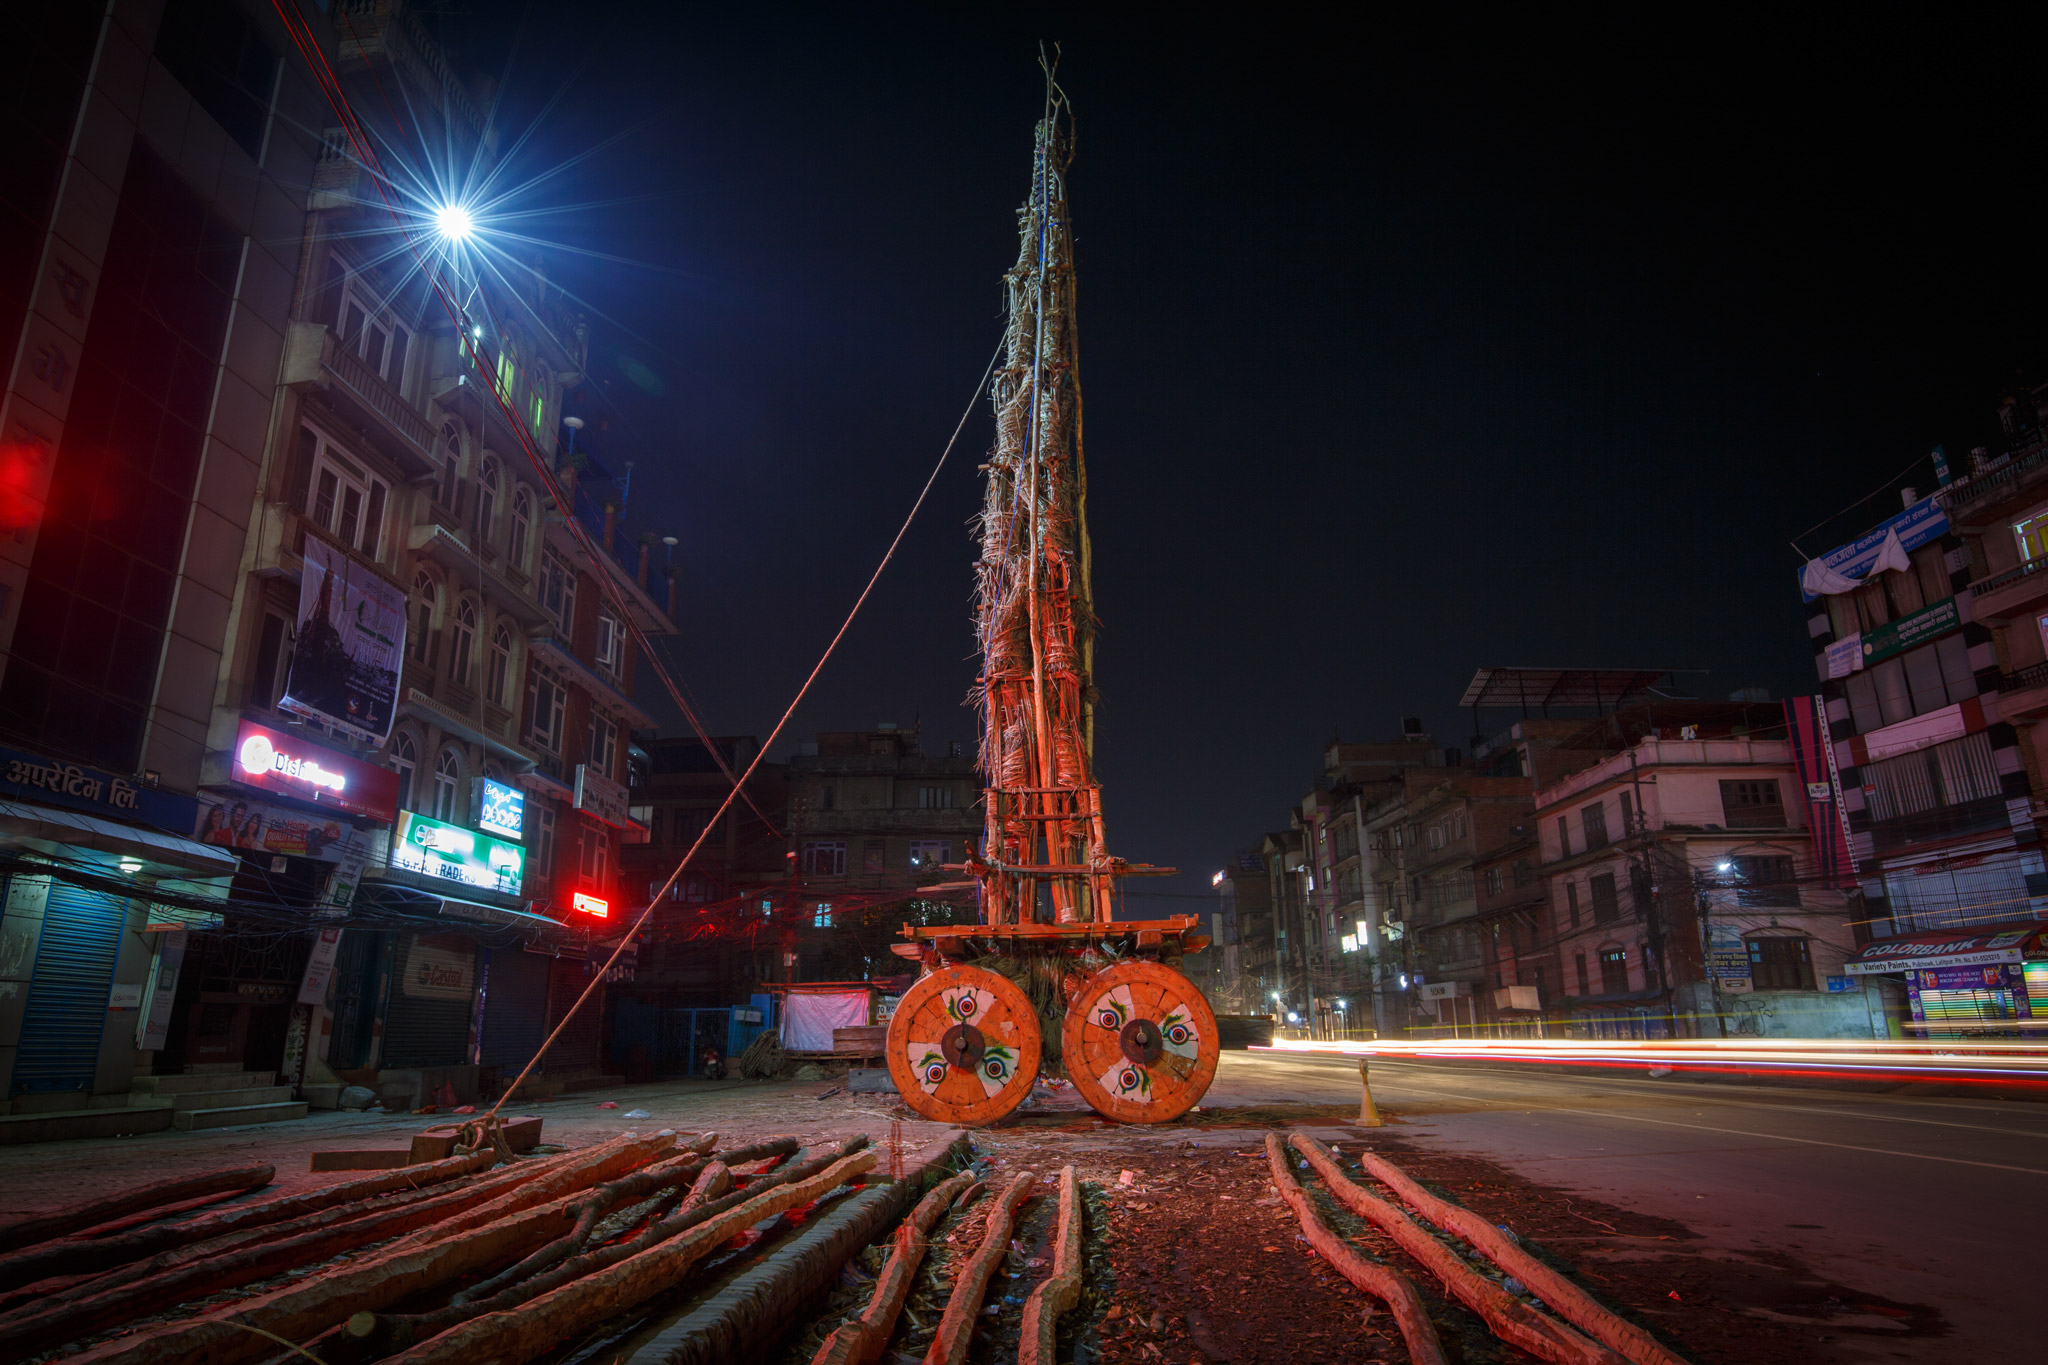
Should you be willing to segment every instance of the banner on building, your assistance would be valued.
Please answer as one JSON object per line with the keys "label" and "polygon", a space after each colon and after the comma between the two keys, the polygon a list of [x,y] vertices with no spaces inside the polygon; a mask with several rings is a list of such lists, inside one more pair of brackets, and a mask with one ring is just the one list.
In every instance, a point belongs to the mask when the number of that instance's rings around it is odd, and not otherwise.
{"label": "banner on building", "polygon": [[319,1005],[324,1004],[333,972],[343,931],[339,927],[321,930],[313,945],[296,1002],[303,1005]]}
{"label": "banner on building", "polygon": [[172,1019],[180,972],[188,941],[186,930],[172,930],[159,936],[144,996],[145,1004],[139,1015],[136,1047],[152,1051],[164,1048]]}
{"label": "banner on building", "polygon": [[1789,747],[1805,793],[1807,826],[1823,886],[1840,889],[1854,885],[1855,865],[1849,847],[1846,815],[1842,807],[1840,784],[1822,698],[1807,696],[1784,700]]}
{"label": "banner on building", "polygon": [[1935,496],[1929,496],[1877,526],[1856,540],[1835,548],[1795,573],[1801,580],[1802,600],[1812,602],[1820,595],[1804,580],[1815,564],[1847,579],[1861,579],[1875,566],[1889,539],[1895,535],[1900,549],[1909,552],[1945,534],[1950,525],[1945,508]]}
{"label": "banner on building", "polygon": [[329,722],[369,742],[380,744],[388,737],[395,713],[406,626],[406,597],[400,589],[312,533],[307,535],[295,647],[281,708]]}
{"label": "banner on building", "polygon": [[352,843],[367,848],[368,838],[349,821],[339,817],[290,808],[228,792],[203,792],[200,796],[200,816],[194,836],[200,843],[251,853],[339,861]]}

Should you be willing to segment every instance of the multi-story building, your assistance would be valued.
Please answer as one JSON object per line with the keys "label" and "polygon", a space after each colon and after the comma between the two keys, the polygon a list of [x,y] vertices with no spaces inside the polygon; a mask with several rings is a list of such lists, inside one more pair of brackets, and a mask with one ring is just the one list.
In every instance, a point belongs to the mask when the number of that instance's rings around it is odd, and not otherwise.
{"label": "multi-story building", "polygon": [[[965,878],[944,868],[963,861],[982,833],[982,790],[974,759],[952,742],[943,754],[926,754],[917,729],[881,723],[867,732],[824,732],[799,745],[789,761],[788,849],[796,868],[787,892],[792,908],[784,961],[790,980],[863,980],[895,974],[900,962],[887,951],[901,923],[972,921],[977,915],[971,893],[956,888]],[[942,900],[917,895],[918,888],[948,882],[957,884]]]}
{"label": "multi-story building", "polygon": [[[224,907],[300,874],[288,857],[253,862],[195,834],[225,628],[244,575],[239,553],[254,515],[318,144],[321,105],[271,7],[215,0],[173,5],[133,0],[114,5],[43,7],[13,40],[7,173],[0,177],[0,522],[0,789],[0,856],[6,880],[0,935],[0,1114],[83,1110],[70,1132],[127,1132],[170,1124],[169,1107],[129,1107],[131,1077],[159,1051],[173,1018],[187,929],[218,924]],[[252,1071],[277,1067],[296,975],[273,959],[246,995],[207,996],[206,1018],[238,1017]],[[235,1102],[258,1117],[303,1112],[253,1083]]]}
{"label": "multi-story building", "polygon": [[1821,874],[1808,821],[1810,806],[1789,743],[1701,707],[1687,724],[1681,718],[1535,794],[1535,820],[1563,998],[1554,1014],[1578,1036],[1871,1036],[1873,1007],[1882,1018],[1882,1002],[1850,988],[1842,965],[1857,951],[1845,895]]}
{"label": "multi-story building", "polygon": [[1278,984],[1270,884],[1264,859],[1257,849],[1235,852],[1211,878],[1219,900],[1210,917],[1211,946],[1201,955],[1190,955],[1190,965],[1199,957],[1203,973],[1197,978],[1218,1013],[1271,1015],[1272,995]]}
{"label": "multi-story building", "polygon": [[[629,570],[618,553],[624,499],[596,451],[579,446],[564,398],[583,373],[587,329],[538,270],[465,276],[453,257],[418,271],[416,226],[395,221],[348,137],[331,129],[305,169],[311,191],[293,247],[298,277],[275,291],[286,308],[280,356],[260,390],[267,433],[243,530],[223,542],[240,553],[214,629],[227,651],[212,675],[200,778],[209,838],[239,850],[253,914],[334,928],[308,956],[311,937],[243,934],[232,911],[222,934],[196,937],[157,1069],[203,1060],[253,1063],[258,1039],[282,1035],[285,1077],[331,1088],[348,1079],[417,1095],[445,1081],[465,1098],[528,1067],[544,1037],[590,991],[603,959],[591,946],[627,927],[617,876],[622,842],[645,835],[627,811],[628,735],[654,723],[632,699],[639,640],[674,630],[666,607],[647,589],[648,554]],[[490,165],[491,131],[429,38],[402,5],[350,6],[346,35],[323,29],[345,88],[393,161],[416,139]],[[544,1060],[555,1079],[598,1069],[602,1002],[594,992]],[[285,1028],[264,1029],[253,1009],[285,1008]],[[380,123],[401,91],[407,126]],[[323,816],[317,841],[297,832]]]}

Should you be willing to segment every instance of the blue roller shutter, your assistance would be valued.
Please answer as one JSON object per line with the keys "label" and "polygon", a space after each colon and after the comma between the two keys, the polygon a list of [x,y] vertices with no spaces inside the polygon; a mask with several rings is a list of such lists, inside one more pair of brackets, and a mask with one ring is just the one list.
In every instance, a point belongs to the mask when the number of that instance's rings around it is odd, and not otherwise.
{"label": "blue roller shutter", "polygon": [[108,1000],[127,904],[125,900],[52,880],[50,884],[10,1089],[11,1093],[76,1091],[90,1089],[108,1016]]}
{"label": "blue roller shutter", "polygon": [[479,1061],[482,1065],[500,1067],[507,1080],[534,1057],[546,1035],[549,971],[553,958],[510,947],[489,950]]}

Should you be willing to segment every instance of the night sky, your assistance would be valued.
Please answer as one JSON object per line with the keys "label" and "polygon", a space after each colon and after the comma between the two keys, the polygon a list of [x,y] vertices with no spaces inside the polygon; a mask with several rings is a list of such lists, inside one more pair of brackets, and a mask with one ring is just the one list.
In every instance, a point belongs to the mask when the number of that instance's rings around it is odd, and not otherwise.
{"label": "night sky", "polygon": [[637,465],[630,519],[681,539],[680,672],[715,732],[766,734],[876,562],[965,406],[974,414],[923,518],[783,740],[888,720],[972,744],[969,518],[992,425],[976,384],[1001,333],[998,278],[1011,262],[1041,96],[1035,44],[1057,41],[1080,135],[1072,174],[1103,696],[1098,749],[1115,852],[1188,870],[1145,889],[1198,899],[1226,853],[1285,823],[1330,738],[1381,739],[1420,714],[1441,743],[1470,744],[1456,700],[1477,665],[1686,666],[1698,693],[1811,690],[1813,677],[1790,539],[1815,554],[1898,508],[1897,483],[1933,484],[1925,454],[1990,441],[1995,401],[2040,354],[2041,172],[2038,34],[1875,29],[1870,11],[1803,33],[1753,14],[1741,32],[1646,30],[1630,15],[1509,29],[1492,17],[1431,28],[1332,28],[1307,15],[965,11],[539,6],[445,13],[439,24],[459,65],[497,72],[520,173],[591,155],[514,206],[576,209],[531,226],[559,244],[550,266],[595,315],[589,445]]}

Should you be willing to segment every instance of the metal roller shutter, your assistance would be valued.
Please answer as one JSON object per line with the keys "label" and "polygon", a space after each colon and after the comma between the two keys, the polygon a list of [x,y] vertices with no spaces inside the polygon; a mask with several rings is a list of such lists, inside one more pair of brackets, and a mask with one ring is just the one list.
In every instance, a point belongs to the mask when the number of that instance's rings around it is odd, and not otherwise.
{"label": "metal roller shutter", "polygon": [[101,1039],[108,1017],[108,999],[127,901],[53,880],[49,885],[40,937],[11,1084],[11,1093],[89,1090],[96,1068]]}
{"label": "metal roller shutter", "polygon": [[402,957],[390,989],[380,1066],[394,1068],[460,1065],[469,1062],[469,1030],[475,990],[476,949],[473,941],[453,936],[412,935],[399,946]]}
{"label": "metal roller shutter", "polygon": [[[543,1065],[557,1072],[575,1069],[596,1069],[600,1063],[604,992],[601,986],[576,1013],[550,1049]],[[594,964],[569,958],[554,961],[549,1016],[550,1029],[560,1023],[590,982]]]}
{"label": "metal roller shutter", "polygon": [[483,1018],[479,1063],[503,1068],[508,1078],[532,1059],[546,1036],[549,974],[553,958],[513,948],[489,949],[484,988]]}

